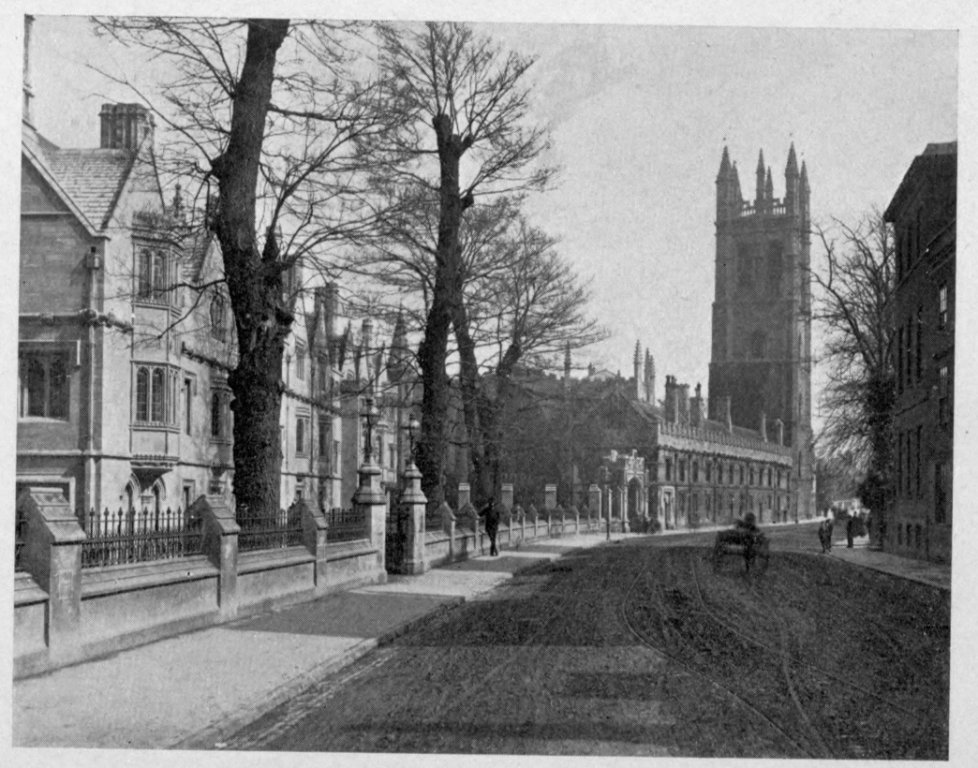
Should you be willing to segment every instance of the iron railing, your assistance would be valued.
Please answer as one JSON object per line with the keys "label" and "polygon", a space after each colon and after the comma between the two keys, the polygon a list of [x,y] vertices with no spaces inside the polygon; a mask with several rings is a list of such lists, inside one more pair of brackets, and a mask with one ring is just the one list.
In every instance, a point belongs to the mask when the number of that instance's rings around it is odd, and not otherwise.
{"label": "iron railing", "polygon": [[346,509],[337,507],[330,509],[326,514],[327,526],[327,542],[342,542],[365,538],[368,534],[365,516],[362,511],[352,508]]}
{"label": "iron railing", "polygon": [[250,509],[243,505],[238,505],[236,511],[236,520],[239,526],[238,545],[239,551],[249,551],[282,548],[303,544],[303,534],[300,505],[294,505],[287,509],[281,509],[272,514],[262,511]]}
{"label": "iron railing", "polygon": [[87,568],[161,560],[200,554],[202,550],[202,534],[200,520],[187,515],[178,506],[177,510],[119,509],[114,512],[106,508],[101,513],[94,509],[78,512],[78,519],[88,539],[82,544],[82,567]]}

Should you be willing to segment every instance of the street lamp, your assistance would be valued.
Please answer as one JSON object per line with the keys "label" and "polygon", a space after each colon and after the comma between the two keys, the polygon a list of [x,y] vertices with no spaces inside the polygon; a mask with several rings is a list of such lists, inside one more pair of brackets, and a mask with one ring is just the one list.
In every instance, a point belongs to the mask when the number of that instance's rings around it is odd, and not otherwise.
{"label": "street lamp", "polygon": [[373,396],[368,394],[365,398],[365,409],[363,414],[365,423],[364,458],[364,463],[369,465],[372,461],[373,451],[372,441],[373,435],[373,430],[378,420],[379,413],[375,405]]}
{"label": "street lamp", "polygon": [[407,430],[408,434],[408,453],[405,464],[406,469],[415,464],[415,452],[416,448],[415,435],[420,429],[420,423],[416,417],[412,414],[408,422],[403,428]]}

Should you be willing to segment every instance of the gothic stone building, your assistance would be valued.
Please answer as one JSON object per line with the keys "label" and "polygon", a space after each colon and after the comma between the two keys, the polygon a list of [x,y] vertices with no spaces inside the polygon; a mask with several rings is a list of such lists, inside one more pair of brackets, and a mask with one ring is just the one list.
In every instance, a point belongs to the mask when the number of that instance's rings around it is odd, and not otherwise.
{"label": "gothic stone building", "polygon": [[584,413],[577,427],[575,503],[582,503],[589,481],[601,486],[610,498],[615,517],[622,513],[634,529],[642,529],[653,519],[659,528],[694,527],[699,524],[727,524],[751,511],[763,523],[785,521],[794,513],[793,450],[785,443],[784,426],[778,419],[769,423],[761,413],[757,430],[733,424],[729,399],[720,400],[721,419],[707,419],[706,404],[699,385],[691,398],[689,386],[666,376],[664,398],[657,404],[654,359],[636,347],[635,376],[631,379],[571,380],[567,386],[571,411]]}
{"label": "gothic stone building", "polygon": [[[43,486],[60,488],[74,509],[185,507],[203,493],[231,494],[233,425],[227,376],[235,362],[235,337],[218,244],[206,227],[189,223],[178,190],[168,203],[155,167],[152,116],[139,104],[105,104],[101,110],[101,138],[98,148],[62,149],[38,133],[30,118],[31,93],[26,85],[22,159],[16,488]],[[389,394],[384,351],[368,320],[357,335],[333,285],[309,291],[293,291],[294,322],[283,361],[281,501],[286,504],[299,496],[317,500],[322,507],[347,506],[363,442],[362,413],[366,394],[377,392],[381,413],[375,438],[386,482],[392,485],[403,456],[400,399]],[[290,289],[302,283],[293,274]]]}
{"label": "gothic stone building", "polygon": [[742,199],[738,170],[724,147],[716,185],[716,254],[709,392],[711,417],[722,422],[725,398],[729,398],[733,423],[758,431],[763,420],[783,422],[785,441],[792,449],[793,516],[804,520],[814,515],[813,444],[811,421],[811,354],[810,350],[811,296],[807,271],[810,261],[809,214],[809,188],[806,164],[799,169],[792,144],[784,173],[786,189],[783,199],[774,198],[771,168],[766,168],[761,152],[756,171],[756,190],[753,202]]}
{"label": "gothic stone building", "polygon": [[928,144],[923,153],[914,159],[883,216],[894,228],[896,251],[896,286],[894,303],[896,396],[892,427],[894,439],[895,495],[892,513],[887,517],[884,545],[888,550],[923,558],[947,561],[951,560],[953,412],[956,228],[956,188],[957,142],[939,144]]}

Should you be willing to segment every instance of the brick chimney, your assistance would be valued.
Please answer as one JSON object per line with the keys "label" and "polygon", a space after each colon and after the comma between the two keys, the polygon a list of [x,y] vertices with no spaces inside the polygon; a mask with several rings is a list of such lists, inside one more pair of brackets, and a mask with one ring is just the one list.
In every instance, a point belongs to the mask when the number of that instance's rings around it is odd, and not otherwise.
{"label": "brick chimney", "polygon": [[100,149],[123,149],[134,151],[138,149],[146,137],[152,137],[153,127],[153,118],[148,109],[140,104],[128,103],[118,103],[114,104],[103,104],[99,114],[101,121],[101,132]]}
{"label": "brick chimney", "polygon": [[769,441],[768,440],[767,425],[766,413],[763,411],[761,411],[760,416],[760,428],[759,430],[761,439],[765,442]]}
{"label": "brick chimney", "polygon": [[731,412],[731,397],[728,395],[719,398],[720,410],[720,419],[725,425],[728,432],[732,433],[733,428]]}

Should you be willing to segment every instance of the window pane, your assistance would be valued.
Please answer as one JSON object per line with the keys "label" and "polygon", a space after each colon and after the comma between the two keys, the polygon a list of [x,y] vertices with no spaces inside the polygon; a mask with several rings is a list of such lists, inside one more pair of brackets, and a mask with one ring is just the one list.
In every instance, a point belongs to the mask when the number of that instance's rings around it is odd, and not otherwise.
{"label": "window pane", "polygon": [[163,370],[159,368],[155,368],[152,372],[150,392],[150,420],[156,422],[163,422],[164,407],[164,379]]}
{"label": "window pane", "polygon": [[149,421],[149,410],[148,406],[149,400],[149,373],[147,368],[138,368],[137,374],[136,421]]}
{"label": "window pane", "polygon": [[44,406],[47,381],[46,370],[42,360],[32,356],[27,359],[27,416],[45,416]]}
{"label": "window pane", "polygon": [[138,254],[137,273],[137,295],[143,297],[149,296],[151,288],[151,256],[149,250],[143,250]]}
{"label": "window pane", "polygon": [[221,422],[222,412],[220,396],[216,393],[212,395],[211,406],[211,435],[214,437],[220,437],[222,434],[222,426]]}
{"label": "window pane", "polygon": [[165,286],[164,258],[162,253],[158,251],[153,254],[152,264],[153,262],[152,285],[152,294],[154,298],[161,298],[163,294],[162,292]]}
{"label": "window pane", "polygon": [[51,418],[66,419],[68,415],[68,373],[66,355],[58,354],[51,358],[49,373],[49,403],[48,416]]}

